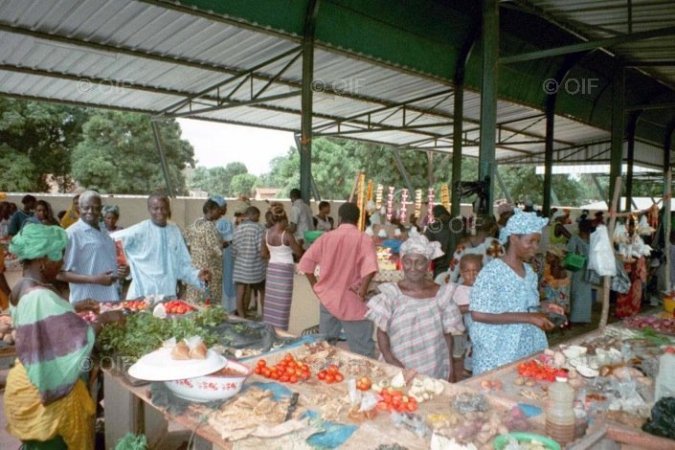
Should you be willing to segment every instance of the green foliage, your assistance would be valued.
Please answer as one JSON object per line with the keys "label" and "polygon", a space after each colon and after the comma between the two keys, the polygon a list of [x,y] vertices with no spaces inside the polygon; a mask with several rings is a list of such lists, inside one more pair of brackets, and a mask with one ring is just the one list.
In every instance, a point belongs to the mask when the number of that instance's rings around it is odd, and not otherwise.
{"label": "green foliage", "polygon": [[229,190],[231,196],[241,196],[239,195],[247,196],[251,195],[251,193],[256,184],[258,179],[255,175],[246,173],[242,173],[234,176],[231,180]]}
{"label": "green foliage", "polygon": [[[0,97],[0,142],[4,144],[0,150],[4,164],[10,167],[8,176],[3,175],[3,188],[10,191],[32,191],[39,192],[48,190],[50,181],[55,181],[63,192],[73,183],[70,174],[70,153],[81,138],[82,125],[90,115],[90,110],[54,104],[31,102]],[[14,163],[19,164],[15,168]]]}
{"label": "green foliage", "polygon": [[[102,111],[93,115],[83,127],[83,141],[72,151],[72,176],[82,185],[104,193],[133,194],[145,194],[166,187],[152,132],[150,116],[145,115],[107,111]],[[187,193],[185,181],[181,171],[186,167],[194,164],[192,146],[186,141],[180,139],[180,128],[175,119],[159,123],[160,133],[172,184],[178,195]]]}
{"label": "green foliage", "polygon": [[197,167],[188,182],[189,187],[202,190],[207,192],[211,195],[216,194],[222,195],[226,197],[234,197],[239,195],[231,190],[231,184],[233,180],[237,175],[248,174],[248,170],[244,164],[240,162],[232,162],[223,167],[206,168],[204,167]]}
{"label": "green foliage", "polygon": [[35,186],[35,181],[39,179],[36,167],[25,154],[20,153],[4,144],[0,144],[0,172],[3,174],[0,178],[0,191],[7,191],[24,192],[33,190]]}
{"label": "green foliage", "polygon": [[185,318],[167,319],[162,319],[155,317],[149,312],[140,312],[129,316],[124,324],[116,323],[106,324],[97,338],[97,345],[100,350],[101,356],[121,356],[134,361],[143,355],[158,349],[164,341],[173,337],[179,340],[193,336],[201,336],[206,345],[210,347],[218,341],[218,336],[211,330],[226,319],[227,315],[222,307],[209,307]]}
{"label": "green foliage", "polygon": [[123,438],[118,441],[115,447],[115,450],[147,450],[148,446],[147,439],[145,435],[136,435],[131,433],[127,433]]}

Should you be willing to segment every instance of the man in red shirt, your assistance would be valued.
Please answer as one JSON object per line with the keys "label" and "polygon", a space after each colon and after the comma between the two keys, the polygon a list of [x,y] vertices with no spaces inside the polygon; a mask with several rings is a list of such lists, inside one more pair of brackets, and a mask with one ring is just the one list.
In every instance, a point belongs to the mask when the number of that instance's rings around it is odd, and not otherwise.
{"label": "man in red shirt", "polygon": [[[324,334],[329,342],[336,341],[343,328],[351,351],[369,357],[374,356],[373,324],[365,318],[366,308],[365,298],[370,281],[378,270],[377,257],[374,245],[370,237],[356,227],[360,214],[359,208],[354,203],[345,203],[338,209],[339,225],[337,229],[324,234],[312,244],[301,259],[298,267],[299,271],[304,272],[321,303],[319,331]],[[318,281],[313,273],[318,265],[320,273]]]}

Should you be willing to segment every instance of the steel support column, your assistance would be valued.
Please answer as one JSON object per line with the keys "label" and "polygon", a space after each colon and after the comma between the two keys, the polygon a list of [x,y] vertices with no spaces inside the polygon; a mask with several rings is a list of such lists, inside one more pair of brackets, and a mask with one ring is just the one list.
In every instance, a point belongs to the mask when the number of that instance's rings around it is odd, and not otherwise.
{"label": "steel support column", "polygon": [[492,213],[494,197],[494,175],[496,130],[497,84],[498,75],[499,41],[499,13],[497,0],[482,0],[482,63],[481,86],[480,131],[479,164],[479,180],[487,182],[486,197],[488,210]]}
{"label": "steel support column", "polygon": [[622,65],[619,63],[612,82],[612,113],[611,136],[611,145],[609,186],[610,192],[609,191],[608,203],[613,198],[614,192],[615,181],[617,177],[621,176],[623,154],[624,126],[624,96],[625,74]]}
{"label": "steel support column", "polygon": [[671,122],[665,132],[664,149],[664,156],[663,160],[664,166],[664,193],[663,197],[664,201],[663,225],[664,233],[664,251],[666,259],[665,276],[665,287],[667,291],[672,291],[671,287],[675,287],[675,280],[670,279],[671,266],[673,263],[670,256],[670,233],[672,228],[671,217],[672,179],[672,161],[671,156],[673,135],[675,128],[675,122]]}
{"label": "steel support column", "polygon": [[625,207],[625,211],[631,211],[632,200],[633,182],[634,157],[635,139],[635,134],[637,121],[641,112],[632,112],[629,117],[626,128],[627,148],[627,171],[625,187],[625,194],[626,198]]}
{"label": "steel support column", "polygon": [[552,178],[553,155],[554,151],[553,147],[555,116],[555,103],[556,93],[552,93],[547,97],[546,106],[546,128],[545,145],[544,178],[543,189],[544,187],[543,200],[543,215],[550,218],[551,204]]}
{"label": "steel support column", "polygon": [[313,97],[312,85],[313,79],[314,55],[314,40],[316,20],[319,4],[319,0],[310,0],[305,20],[304,33],[304,38],[302,46],[302,79],[301,114],[300,161],[300,189],[303,200],[308,203],[311,195],[311,160]]}
{"label": "steel support column", "polygon": [[162,143],[161,138],[159,127],[156,121],[152,119],[151,124],[155,145],[160,158],[160,161],[166,186],[166,194],[170,197],[175,198],[176,196],[170,176],[168,165]]}

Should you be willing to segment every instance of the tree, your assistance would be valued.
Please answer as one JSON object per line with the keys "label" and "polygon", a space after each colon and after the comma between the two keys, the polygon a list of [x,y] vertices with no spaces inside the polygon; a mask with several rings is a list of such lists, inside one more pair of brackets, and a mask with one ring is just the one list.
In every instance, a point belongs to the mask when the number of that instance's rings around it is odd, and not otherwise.
{"label": "tree", "polygon": [[[65,191],[72,183],[70,175],[70,154],[81,138],[82,125],[92,113],[88,109],[45,103],[31,102],[0,97],[0,140],[4,145],[1,151],[6,164],[11,161],[21,161],[19,165],[7,164],[9,171],[3,174],[3,185],[9,190],[39,192],[49,190],[49,181],[55,181],[61,191]],[[14,180],[13,184],[8,184],[8,180]]]}
{"label": "tree", "polygon": [[[165,188],[165,182],[159,156],[156,149],[152,132],[150,115],[105,111],[94,113],[83,127],[83,140],[73,151],[71,160],[73,177],[82,185],[105,193],[110,192],[122,194],[144,194]],[[180,128],[177,122],[172,119],[159,123],[160,134],[172,185],[178,194],[187,194],[185,181],[181,171],[188,166],[194,166],[194,154],[192,146],[186,141],[180,139]]]}
{"label": "tree", "polygon": [[229,189],[233,196],[250,196],[252,191],[256,184],[258,180],[256,176],[252,174],[245,173],[241,173],[233,177],[230,183],[230,187]]}
{"label": "tree", "polygon": [[15,150],[4,144],[0,144],[0,171],[3,175],[0,179],[0,191],[11,191],[20,192],[33,191],[36,184],[37,175],[37,171],[34,165],[25,154],[19,153]]}
{"label": "tree", "polygon": [[248,173],[246,166],[240,162],[232,162],[223,167],[206,168],[201,166],[196,169],[188,183],[190,187],[202,190],[212,194],[218,194],[227,197],[235,197],[237,194],[230,189],[231,182],[235,176]]}

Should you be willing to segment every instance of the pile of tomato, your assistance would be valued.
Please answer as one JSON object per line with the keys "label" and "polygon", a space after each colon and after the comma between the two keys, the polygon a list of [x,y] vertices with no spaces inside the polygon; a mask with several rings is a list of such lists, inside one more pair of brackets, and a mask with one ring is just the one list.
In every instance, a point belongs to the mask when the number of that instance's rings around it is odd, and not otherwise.
{"label": "pile of tomato", "polygon": [[331,364],[325,369],[318,372],[317,377],[319,380],[329,384],[343,382],[344,378],[343,374],[339,370],[338,366]]}
{"label": "pile of tomato", "polygon": [[418,408],[418,403],[412,396],[405,395],[403,391],[389,387],[388,387],[381,390],[379,394],[380,398],[376,406],[377,410],[382,411],[395,412],[415,412]]}
{"label": "pile of tomato", "polygon": [[548,381],[553,382],[558,375],[567,374],[563,370],[552,367],[537,360],[534,359],[518,364],[517,368],[519,375],[541,381]]}
{"label": "pile of tomato", "polygon": [[194,311],[194,308],[188,304],[182,301],[178,300],[172,300],[164,303],[164,307],[167,314],[178,315],[185,314]]}
{"label": "pile of tomato", "polygon": [[143,300],[131,300],[129,301],[124,301],[122,305],[124,309],[125,308],[134,311],[141,311],[146,309],[147,307],[147,303]]}
{"label": "pile of tomato", "polygon": [[282,382],[295,383],[309,379],[311,375],[311,371],[308,365],[296,360],[292,354],[287,353],[278,363],[272,366],[268,366],[265,359],[258,360],[255,369],[255,373],[269,379],[277,380]]}

